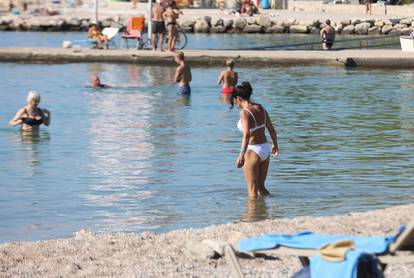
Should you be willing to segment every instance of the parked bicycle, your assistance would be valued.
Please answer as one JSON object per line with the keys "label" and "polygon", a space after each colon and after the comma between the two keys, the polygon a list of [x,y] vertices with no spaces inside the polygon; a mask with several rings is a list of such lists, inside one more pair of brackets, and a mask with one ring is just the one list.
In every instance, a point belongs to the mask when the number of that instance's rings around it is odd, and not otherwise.
{"label": "parked bicycle", "polygon": [[[177,37],[175,45],[175,49],[180,50],[184,49],[187,45],[188,41],[188,38],[185,32],[178,26],[177,27]],[[148,33],[147,30],[144,32],[142,32],[141,39],[138,40],[138,49],[151,49],[151,42],[148,37]],[[164,43],[168,42],[169,38],[168,33],[168,31],[165,31],[164,36]]]}

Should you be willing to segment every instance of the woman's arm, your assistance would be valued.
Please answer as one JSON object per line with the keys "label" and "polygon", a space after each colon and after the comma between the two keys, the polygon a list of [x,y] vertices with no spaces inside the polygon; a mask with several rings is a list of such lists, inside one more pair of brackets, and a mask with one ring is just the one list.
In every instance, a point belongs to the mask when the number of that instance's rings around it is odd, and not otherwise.
{"label": "woman's arm", "polygon": [[13,126],[15,126],[19,124],[22,124],[22,122],[21,118],[26,112],[25,108],[21,108],[16,114],[12,120],[10,120],[9,124]]}
{"label": "woman's arm", "polygon": [[217,82],[217,85],[219,85],[223,82],[224,78],[224,76],[223,72],[221,72],[219,78]]}
{"label": "woman's arm", "polygon": [[244,163],[244,157],[247,150],[250,135],[249,130],[249,118],[248,113],[242,110],[240,113],[240,115],[242,126],[243,133],[242,138],[241,148],[239,156],[237,160],[237,167],[239,168],[243,167]]}
{"label": "woman's arm", "polygon": [[51,125],[50,124],[51,119],[51,115],[50,111],[46,109],[42,109],[41,111],[42,111],[43,124],[47,126]]}
{"label": "woman's arm", "polygon": [[268,130],[272,139],[273,145],[272,150],[272,152],[276,157],[279,153],[279,149],[277,139],[277,133],[266,110],[264,110],[266,115],[266,127]]}

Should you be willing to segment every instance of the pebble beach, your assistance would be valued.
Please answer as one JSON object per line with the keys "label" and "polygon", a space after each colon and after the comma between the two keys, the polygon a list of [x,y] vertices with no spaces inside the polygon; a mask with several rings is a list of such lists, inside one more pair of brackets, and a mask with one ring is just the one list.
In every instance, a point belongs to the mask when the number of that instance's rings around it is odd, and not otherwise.
{"label": "pebble beach", "polygon": [[[292,233],[304,230],[311,230],[318,233],[364,235],[386,235],[395,233],[400,225],[408,223],[414,213],[414,205],[405,205],[380,210],[325,217],[299,217],[291,219],[279,219],[256,222],[244,222],[213,226],[201,229],[178,230],[163,234],[146,232],[137,234],[131,233],[95,233],[89,230],[82,230],[74,234],[73,238],[32,242],[25,242],[5,243],[0,245],[0,267],[1,277],[230,277],[229,267],[223,258],[209,259],[197,255],[189,246],[195,246],[204,240],[228,240],[234,232],[248,237],[268,233]],[[283,257],[270,257],[252,259],[238,258],[239,262],[246,277],[289,277],[301,268],[298,258],[289,256]],[[396,263],[388,266],[385,272],[386,277],[397,277],[401,278],[414,276],[414,264],[409,263],[403,264]]]}

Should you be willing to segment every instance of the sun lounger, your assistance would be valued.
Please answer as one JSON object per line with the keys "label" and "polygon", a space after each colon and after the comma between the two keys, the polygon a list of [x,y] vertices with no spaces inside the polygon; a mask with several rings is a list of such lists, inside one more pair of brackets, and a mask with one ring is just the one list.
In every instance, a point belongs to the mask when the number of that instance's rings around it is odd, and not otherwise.
{"label": "sun lounger", "polygon": [[[380,251],[379,253],[373,252],[370,253],[375,253],[381,263],[384,270],[386,265],[392,263],[414,263],[414,224],[414,222],[409,224],[401,231],[393,237],[382,237],[385,239],[392,238],[392,241],[386,249],[382,250],[382,247],[375,246],[374,251]],[[285,256],[287,255],[300,257],[299,258],[303,266],[309,265],[309,258],[319,253],[319,248],[310,246],[307,248],[299,248],[298,246],[292,247],[278,245],[272,248],[269,248],[252,250],[252,252],[246,252],[245,250],[241,250],[241,252],[252,254],[254,256],[261,254],[276,256]],[[400,251],[409,251],[413,252],[412,254],[400,254]],[[350,239],[358,240],[359,237],[349,236]],[[368,239],[371,237],[360,237],[363,239]],[[358,242],[356,242],[356,247],[358,247]],[[381,237],[375,237],[379,239]],[[239,248],[235,249],[239,251]]]}

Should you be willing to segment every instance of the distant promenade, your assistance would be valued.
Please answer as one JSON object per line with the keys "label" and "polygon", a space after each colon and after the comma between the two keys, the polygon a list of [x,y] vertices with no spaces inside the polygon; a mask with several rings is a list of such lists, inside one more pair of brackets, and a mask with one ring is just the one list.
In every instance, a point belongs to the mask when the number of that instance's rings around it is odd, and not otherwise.
{"label": "distant promenade", "polygon": [[[223,66],[223,62],[230,57],[236,60],[238,65],[248,67],[273,66],[308,65],[324,65],[373,68],[414,68],[414,53],[404,52],[394,49],[377,49],[375,50],[354,50],[320,51],[303,50],[291,51],[286,50],[272,51],[252,51],[220,50],[191,50],[185,51],[187,59],[195,66]],[[173,61],[171,54],[162,52],[155,52],[147,50],[123,49],[106,50],[82,49],[78,52],[74,49],[52,48],[0,48],[0,62],[49,63],[91,63],[95,62],[114,63],[131,63],[148,65],[152,64],[157,65],[171,65]]]}

